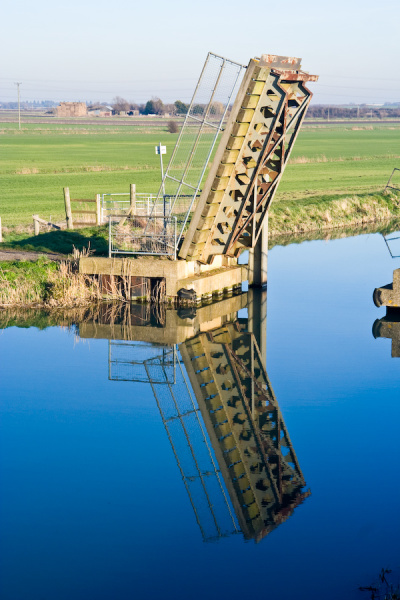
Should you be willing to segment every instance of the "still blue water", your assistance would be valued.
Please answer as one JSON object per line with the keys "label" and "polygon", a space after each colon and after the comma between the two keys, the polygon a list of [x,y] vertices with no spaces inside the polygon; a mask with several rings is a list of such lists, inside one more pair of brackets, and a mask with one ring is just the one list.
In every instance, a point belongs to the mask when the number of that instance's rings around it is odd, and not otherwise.
{"label": "still blue water", "polygon": [[[368,598],[357,587],[371,585],[382,568],[400,569],[399,470],[400,358],[391,358],[391,339],[373,339],[372,324],[386,313],[372,303],[373,288],[392,282],[393,269],[400,267],[400,261],[391,259],[380,235],[367,235],[339,240],[306,242],[270,250],[268,270],[266,370],[310,496],[258,543],[239,532],[205,542],[152,389],[148,382],[113,381],[109,340],[80,338],[77,331],[58,327],[3,330],[0,335],[0,594],[1,600],[187,598],[238,599],[253,594],[270,599]],[[140,341],[130,348],[132,361],[139,362],[162,351]],[[180,439],[171,439],[179,458],[184,455]],[[218,473],[218,454],[214,448],[211,453]],[[239,316],[246,323],[247,309],[240,309]],[[220,474],[225,494],[230,494]],[[235,511],[232,497],[228,508]]]}

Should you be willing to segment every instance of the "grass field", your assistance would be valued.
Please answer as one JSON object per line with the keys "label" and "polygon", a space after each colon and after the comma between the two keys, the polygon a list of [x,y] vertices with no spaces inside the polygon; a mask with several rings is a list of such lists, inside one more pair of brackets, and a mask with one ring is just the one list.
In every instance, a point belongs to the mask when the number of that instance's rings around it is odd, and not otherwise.
{"label": "grass field", "polygon": [[[38,124],[26,125],[20,133],[12,123],[0,124],[1,163],[0,168],[0,215],[4,226],[32,223],[32,214],[38,213],[42,218],[57,220],[64,218],[63,187],[70,187],[72,197],[93,198],[96,193],[109,193],[128,192],[130,183],[135,183],[139,192],[157,192],[160,182],[159,157],[155,155],[154,147],[160,142],[167,145],[166,164],[172,151],[177,136],[169,133],[161,126],[150,127],[128,126],[116,128],[109,124],[82,125]],[[352,126],[348,124],[332,126],[306,126],[300,133],[275,200],[282,202],[306,199],[332,198],[381,191],[394,167],[400,167],[400,125]]]}

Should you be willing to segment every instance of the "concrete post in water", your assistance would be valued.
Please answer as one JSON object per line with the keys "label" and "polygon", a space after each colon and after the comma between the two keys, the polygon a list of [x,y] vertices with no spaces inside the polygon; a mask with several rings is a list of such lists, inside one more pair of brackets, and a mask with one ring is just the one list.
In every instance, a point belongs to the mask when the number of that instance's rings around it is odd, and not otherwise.
{"label": "concrete post in water", "polygon": [[263,226],[257,242],[253,250],[249,250],[249,261],[248,265],[249,273],[249,286],[262,287],[266,286],[267,282],[268,247],[268,212],[265,216]]}
{"label": "concrete post in water", "polygon": [[63,189],[64,193],[64,197],[65,207],[66,217],[67,229],[73,229],[73,220],[72,215],[69,188],[67,187]]}
{"label": "concrete post in water", "polygon": [[130,214],[134,214],[136,211],[136,185],[134,184],[130,184]]}
{"label": "concrete post in water", "polygon": [[40,231],[40,225],[38,220],[37,219],[38,215],[33,215],[34,230],[34,234],[35,236],[39,235]]}
{"label": "concrete post in water", "polygon": [[248,328],[249,332],[253,333],[256,339],[262,358],[264,367],[266,368],[267,340],[267,293],[266,289],[253,289],[248,291]]}
{"label": "concrete post in water", "polygon": [[97,226],[101,225],[101,207],[100,194],[96,194],[96,224]]}

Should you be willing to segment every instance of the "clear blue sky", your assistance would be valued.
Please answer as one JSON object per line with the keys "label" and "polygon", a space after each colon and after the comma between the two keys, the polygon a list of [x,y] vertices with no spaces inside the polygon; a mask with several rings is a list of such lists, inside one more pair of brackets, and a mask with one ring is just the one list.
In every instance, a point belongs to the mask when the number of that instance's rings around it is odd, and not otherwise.
{"label": "clear blue sky", "polygon": [[111,101],[116,94],[138,103],[157,95],[167,102],[177,99],[189,100],[207,53],[211,51],[246,64],[251,57],[266,53],[303,57],[303,69],[320,75],[320,82],[312,85],[317,103],[332,103],[400,101],[400,0],[338,0],[329,3],[315,0],[252,3],[234,0],[228,3],[217,0],[206,0],[195,5],[177,0],[144,2],[113,2],[102,0],[70,0],[61,4],[48,0],[26,1],[10,0],[3,5],[0,29],[1,68],[0,73],[0,101],[16,100],[16,81],[22,82],[20,99],[89,100]]}

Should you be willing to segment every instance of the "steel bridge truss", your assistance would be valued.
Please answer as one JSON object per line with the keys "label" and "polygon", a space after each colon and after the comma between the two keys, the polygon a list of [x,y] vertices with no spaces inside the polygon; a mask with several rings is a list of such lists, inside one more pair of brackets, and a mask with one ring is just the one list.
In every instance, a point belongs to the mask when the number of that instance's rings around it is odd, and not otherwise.
{"label": "steel bridge truss", "polygon": [[260,234],[266,214],[275,194],[313,94],[304,84],[308,81],[315,81],[319,78],[300,70],[300,59],[263,55],[260,60],[252,59],[249,64],[196,209],[179,254],[181,258],[209,263],[217,253],[236,257],[243,248],[254,248]]}

